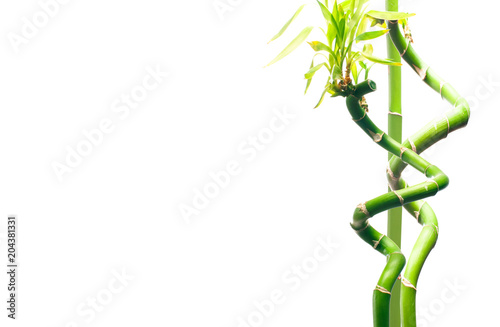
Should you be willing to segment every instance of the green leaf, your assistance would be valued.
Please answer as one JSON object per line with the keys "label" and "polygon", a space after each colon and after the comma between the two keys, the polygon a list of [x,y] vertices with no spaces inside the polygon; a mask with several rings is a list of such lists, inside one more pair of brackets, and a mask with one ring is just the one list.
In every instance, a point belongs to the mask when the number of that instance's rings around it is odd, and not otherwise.
{"label": "green leaf", "polygon": [[416,15],[413,13],[392,12],[376,11],[372,10],[367,13],[367,15],[376,19],[391,20],[399,20],[414,16]]}
{"label": "green leaf", "polygon": [[322,94],[320,99],[316,106],[313,108],[315,109],[319,107],[323,101],[325,97],[327,90],[328,92],[328,87],[327,89],[326,87]]}
{"label": "green leaf", "polygon": [[318,41],[307,42],[312,48],[313,50],[317,52],[320,51],[326,51],[330,53],[333,57],[334,54],[331,48],[323,43]]}
{"label": "green leaf", "polygon": [[355,63],[354,62],[351,66],[351,73],[352,73],[355,84],[359,83],[358,82],[358,77],[357,64]]}
{"label": "green leaf", "polygon": [[367,59],[375,63],[396,66],[401,66],[402,64],[398,62],[395,62],[389,59],[378,58],[378,57],[372,55],[373,51],[373,48],[371,44],[366,44],[363,49],[361,55]]}
{"label": "green leaf", "polygon": [[266,67],[271,65],[282,59],[288,55],[295,50],[298,46],[304,42],[311,32],[313,28],[312,26],[307,26],[309,27],[304,28],[294,40],[292,40],[290,44],[275,58],[269,63]]}
{"label": "green leaf", "polygon": [[282,28],[268,43],[269,43],[278,38],[282,35],[293,21],[300,13],[305,6],[305,4],[301,6],[300,6],[291,19],[288,20],[288,21]]}
{"label": "green leaf", "polygon": [[369,16],[365,16],[368,18],[372,20],[371,27],[377,26],[377,25],[383,28],[387,28],[386,21],[382,19],[375,19]]}
{"label": "green leaf", "polygon": [[373,52],[373,46],[370,44],[365,44],[363,48],[363,53],[366,53],[371,55]]}
{"label": "green leaf", "polygon": [[322,3],[317,0],[318,3],[321,9],[322,13],[324,17],[329,23],[333,24],[333,19],[334,21],[332,14],[328,9],[328,8],[323,5]]}
{"label": "green leaf", "polygon": [[335,0],[334,6],[332,12],[333,19],[337,22],[339,19],[339,11],[338,7],[337,0]]}
{"label": "green leaf", "polygon": [[366,31],[371,20],[369,17],[364,16],[364,18],[363,18],[358,26],[356,33],[356,37],[357,36],[365,32]]}
{"label": "green leaf", "polygon": [[340,67],[336,65],[335,65],[333,69],[332,75],[333,79],[342,79],[342,71]]}
{"label": "green leaf", "polygon": [[355,40],[356,40],[356,42],[369,40],[374,39],[383,35],[384,35],[389,32],[389,29],[385,29],[387,30],[382,30],[365,32],[357,36]]}
{"label": "green leaf", "polygon": [[342,45],[343,44],[345,43],[345,37],[346,23],[346,19],[344,18],[342,18],[339,23],[339,29],[337,38],[338,38]]}
{"label": "green leaf", "polygon": [[310,69],[305,75],[305,79],[312,79],[312,78],[317,71],[322,67],[325,66],[325,63],[322,63],[315,66],[310,68]]}
{"label": "green leaf", "polygon": [[337,30],[335,26],[329,23],[326,35],[328,42],[329,46],[331,47],[333,44],[333,40],[335,39],[337,32]]}
{"label": "green leaf", "polygon": [[344,8],[348,8],[347,9],[351,8],[351,6],[353,6],[355,2],[355,0],[346,0],[342,2],[338,5],[341,5],[343,9]]}
{"label": "green leaf", "polygon": [[[310,85],[312,81],[312,78],[308,79],[307,81],[305,90],[304,95],[306,94]],[[314,65],[314,56],[311,62],[310,69],[312,69]]]}
{"label": "green leaf", "polygon": [[[329,59],[322,53],[316,53],[313,57],[312,62],[311,60],[310,71],[314,66],[314,61],[315,57],[319,55],[324,57],[328,62]],[[309,79],[307,79],[306,88],[304,94],[306,94],[311,83],[312,79],[312,77]],[[331,72],[330,66],[325,62],[321,63]]]}

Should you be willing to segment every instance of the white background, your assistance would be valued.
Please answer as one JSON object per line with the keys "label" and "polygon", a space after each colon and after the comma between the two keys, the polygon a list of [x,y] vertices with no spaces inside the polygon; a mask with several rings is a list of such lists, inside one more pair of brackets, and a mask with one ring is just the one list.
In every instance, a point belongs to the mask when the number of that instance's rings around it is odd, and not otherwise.
{"label": "white background", "polygon": [[[218,13],[212,0],[196,1],[70,0],[16,52],[9,39],[10,32],[20,36],[24,23],[42,10],[38,1],[1,1],[0,122],[0,225],[2,262],[6,262],[6,216],[13,213],[19,216],[19,319],[14,322],[6,318],[7,274],[0,279],[1,325],[61,327],[88,326],[189,326],[238,327],[238,317],[246,318],[256,310],[254,302],[269,299],[273,290],[283,291],[286,297],[260,326],[371,326],[371,294],[386,260],[355,235],[349,224],[355,205],[386,192],[385,166],[387,156],[351,121],[342,99],[327,99],[319,109],[312,110],[322,90],[325,74],[314,80],[308,95],[303,97],[304,77],[313,52],[306,44],[281,63],[262,69],[307,23],[322,24],[320,13],[313,1],[282,38],[266,44],[303,1],[232,0],[230,12]],[[418,284],[419,314],[429,313],[419,326],[450,326],[493,325],[497,318],[499,284],[495,280],[499,224],[495,127],[499,118],[500,72],[495,57],[499,49],[495,39],[498,16],[490,1],[402,0],[401,10],[418,13],[410,21],[417,52],[446,80],[471,102],[472,114],[468,128],[457,131],[425,156],[447,173],[451,180],[450,187],[430,200],[441,224],[438,243],[427,261]],[[450,107],[404,66],[404,132],[407,136]],[[179,212],[179,204],[191,205],[195,189],[202,189],[211,181],[209,173],[221,171],[233,160],[239,163],[241,172],[188,223]],[[64,164],[68,146],[74,148],[84,139],[83,131],[97,128],[104,117],[113,121],[115,129],[60,181],[52,168],[55,161]],[[111,109],[112,102],[142,83],[148,66],[168,71],[169,76],[123,119]],[[334,240],[339,246],[293,292],[282,277],[294,265],[310,262],[319,238]],[[238,149],[248,138],[259,134],[284,107],[296,115],[252,161]],[[371,70],[380,90],[368,97],[371,118],[386,130],[387,102],[387,68],[383,66]],[[403,252],[408,255],[421,228],[411,216],[404,214]],[[77,312],[93,296],[106,302],[91,320]],[[134,278],[109,298],[108,284],[114,282],[113,272],[123,272]],[[372,218],[372,225],[385,233],[386,213]],[[383,57],[386,47],[383,41],[376,43],[376,53]],[[455,281],[462,286],[455,296],[448,286]],[[373,8],[383,9],[383,1],[373,0]],[[412,174],[411,182],[421,181],[419,174]],[[309,40],[322,37],[317,29]],[[490,79],[490,89],[483,86]]]}

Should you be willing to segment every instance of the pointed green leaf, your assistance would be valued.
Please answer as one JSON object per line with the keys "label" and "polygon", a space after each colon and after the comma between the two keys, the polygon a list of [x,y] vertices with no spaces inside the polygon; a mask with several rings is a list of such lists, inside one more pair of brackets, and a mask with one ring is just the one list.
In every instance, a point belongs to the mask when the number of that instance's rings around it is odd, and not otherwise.
{"label": "pointed green leaf", "polygon": [[315,51],[326,51],[330,53],[333,57],[334,54],[331,48],[323,43],[318,41],[313,41],[311,42],[307,42],[312,48]]}
{"label": "pointed green leaf", "polygon": [[351,73],[352,73],[355,84],[359,83],[358,82],[358,75],[357,64],[355,63],[354,62],[351,66]]}
{"label": "pointed green leaf", "polygon": [[288,20],[288,21],[282,28],[268,43],[269,43],[278,38],[282,35],[293,21],[300,13],[305,6],[305,4],[301,6],[300,6],[291,19]]}
{"label": "pointed green leaf", "polygon": [[398,62],[395,62],[389,59],[378,58],[378,57],[372,55],[373,51],[373,48],[371,44],[367,44],[363,49],[363,52],[360,54],[367,59],[375,63],[378,63],[388,65],[397,66],[401,66],[402,64]]}
{"label": "pointed green leaf", "polygon": [[294,40],[292,40],[290,44],[275,58],[266,66],[269,66],[284,58],[285,57],[295,50],[298,46],[304,42],[311,32],[313,28],[312,26],[307,26],[309,27],[304,28]]}
{"label": "pointed green leaf", "polygon": [[334,6],[332,11],[332,15],[333,19],[337,22],[339,19],[339,11],[338,7],[337,0],[335,0]]}
{"label": "pointed green leaf", "polygon": [[416,15],[413,13],[392,12],[376,11],[372,10],[367,13],[367,15],[376,19],[391,20],[399,20],[414,16]]}
{"label": "pointed green leaf", "polygon": [[322,94],[320,99],[316,106],[313,108],[315,109],[319,107],[323,101],[325,97],[326,93],[328,89],[329,88],[325,88],[325,89]]}
{"label": "pointed green leaf", "polygon": [[330,49],[333,44],[333,40],[335,39],[337,32],[336,27],[333,25],[329,23],[326,35]]}
{"label": "pointed green leaf", "polygon": [[342,79],[342,71],[340,67],[336,65],[333,69],[332,76],[335,79]]}
{"label": "pointed green leaf", "polygon": [[383,35],[384,35],[389,32],[389,29],[385,29],[387,30],[382,30],[365,32],[357,36],[355,40],[356,40],[356,42],[369,40],[374,39]]}
{"label": "pointed green leaf", "polygon": [[[308,79],[307,81],[305,90],[304,95],[306,94],[310,85],[312,81],[312,78]],[[310,69],[312,69],[314,65],[314,56],[311,62]]]}
{"label": "pointed green leaf", "polygon": [[328,9],[328,8],[324,6],[321,2],[317,0],[318,3],[321,9],[323,15],[327,22],[333,24],[333,18],[332,14]]}
{"label": "pointed green leaf", "polygon": [[[313,57],[312,62],[311,60],[310,71],[314,66],[314,61],[315,57],[319,55],[324,57],[327,61],[329,60],[327,56],[325,54],[321,53],[316,53]],[[312,77],[308,79],[307,78],[306,88],[304,94],[306,94],[309,87],[311,83],[312,79]],[[327,62],[323,62],[322,64],[331,72],[331,69]]]}
{"label": "pointed green leaf", "polygon": [[363,18],[358,26],[356,33],[356,37],[357,36],[365,32],[366,32],[367,29],[369,24],[370,24],[371,19],[368,17],[364,16],[364,18]]}
{"label": "pointed green leaf", "polygon": [[325,63],[322,63],[315,66],[310,68],[310,69],[305,75],[305,79],[312,79],[312,78],[317,71],[322,67],[325,66]]}

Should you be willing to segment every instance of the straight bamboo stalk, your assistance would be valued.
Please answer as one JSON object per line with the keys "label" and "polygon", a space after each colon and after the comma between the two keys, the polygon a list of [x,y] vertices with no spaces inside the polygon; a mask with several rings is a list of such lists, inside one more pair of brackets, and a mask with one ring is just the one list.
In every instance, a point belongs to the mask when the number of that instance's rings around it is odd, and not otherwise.
{"label": "straight bamboo stalk", "polygon": [[[392,138],[398,142],[402,142],[402,106],[401,83],[401,66],[389,66],[389,94],[388,133]],[[397,246],[401,248],[402,220],[402,207],[388,210],[388,220],[387,224],[388,236],[395,242]],[[392,294],[390,304],[390,327],[401,327],[401,312],[400,303],[401,283],[398,278],[392,290]],[[397,62],[401,62],[400,56],[388,34],[387,39],[387,48],[388,58]],[[386,10],[398,12],[398,0],[386,0]],[[389,161],[393,155],[389,153]]]}

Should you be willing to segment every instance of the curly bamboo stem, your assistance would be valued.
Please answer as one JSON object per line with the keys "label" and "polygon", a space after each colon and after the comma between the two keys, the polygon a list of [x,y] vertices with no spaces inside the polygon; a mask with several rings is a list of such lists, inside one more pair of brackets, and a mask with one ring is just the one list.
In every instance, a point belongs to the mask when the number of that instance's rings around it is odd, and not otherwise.
{"label": "curly bamboo stem", "polygon": [[[359,236],[378,251],[387,256],[387,264],[374,291],[374,327],[385,327],[389,326],[390,301],[392,289],[405,264],[405,259],[398,245],[391,239],[378,232],[369,224],[368,219],[384,211],[394,208],[404,206],[411,210],[423,199],[434,195],[448,186],[450,180],[440,169],[423,158],[414,150],[411,142],[399,143],[376,126],[371,120],[361,104],[361,99],[363,95],[376,89],[374,81],[366,81],[370,89],[356,87],[356,92],[346,98],[347,107],[354,121],[375,142],[394,156],[391,160],[390,164],[410,165],[422,173],[429,180],[410,187],[400,179],[393,185],[394,190],[358,205],[354,212],[352,226]],[[410,312],[414,302],[417,279],[426,257],[434,245],[437,238],[438,228],[435,216],[429,206],[422,204],[418,211],[424,226],[410,258],[412,261],[402,280],[403,310],[403,326],[411,326],[410,320],[416,318]],[[440,130],[436,128],[431,131],[425,128],[416,134],[424,136],[416,139],[413,144],[426,145],[430,146],[432,142],[426,142],[429,137],[433,140],[438,140],[432,136]],[[462,117],[462,109],[453,111],[449,118],[455,125],[450,125],[450,129],[467,124],[468,115]],[[466,102],[459,102],[458,108],[464,108],[468,114]],[[391,169],[391,178],[400,178]],[[405,167],[401,167],[397,172],[401,172]]]}
{"label": "curly bamboo stem", "polygon": [[[393,43],[398,50],[401,56],[419,76],[422,80],[451,104],[453,108],[442,116],[432,121],[404,142],[402,146],[411,147],[414,152],[420,153],[459,128],[466,126],[470,115],[470,109],[467,103],[454,89],[450,84],[444,82],[416,53],[410,43],[401,32],[397,21],[388,21],[390,30],[389,34]],[[405,209],[417,219],[424,227],[415,244],[410,256],[403,278],[402,299],[402,311],[403,327],[416,327],[416,291],[417,282],[425,260],[436,243],[439,231],[436,217],[431,207],[423,201],[417,201],[406,205]],[[390,160],[388,167],[388,178],[391,186],[395,191],[409,187],[400,176],[407,164],[401,159],[395,157]]]}

